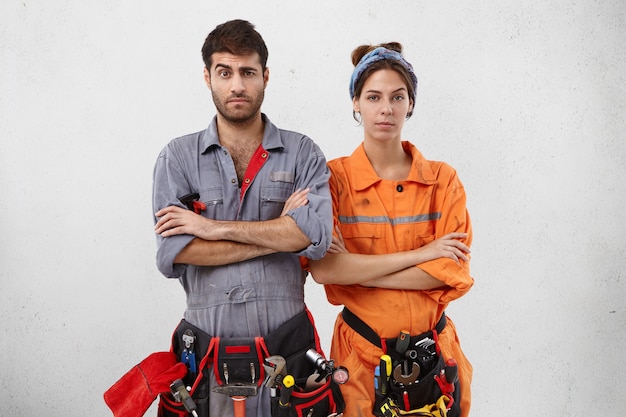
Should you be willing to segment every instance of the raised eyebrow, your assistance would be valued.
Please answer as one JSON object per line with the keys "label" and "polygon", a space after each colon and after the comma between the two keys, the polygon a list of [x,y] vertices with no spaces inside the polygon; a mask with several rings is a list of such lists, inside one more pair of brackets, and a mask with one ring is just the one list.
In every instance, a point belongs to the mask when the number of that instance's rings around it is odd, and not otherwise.
{"label": "raised eyebrow", "polygon": [[216,63],[214,67],[214,70],[217,70],[221,68],[223,69],[232,70],[232,67],[226,64],[220,63]]}

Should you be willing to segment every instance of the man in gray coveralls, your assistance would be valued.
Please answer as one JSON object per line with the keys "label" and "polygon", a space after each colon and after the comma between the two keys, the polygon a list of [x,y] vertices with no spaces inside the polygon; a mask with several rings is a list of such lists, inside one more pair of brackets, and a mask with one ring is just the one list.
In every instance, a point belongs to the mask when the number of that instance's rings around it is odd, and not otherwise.
{"label": "man in gray coveralls", "polygon": [[[217,113],[207,129],[172,140],[159,154],[154,170],[153,204],[158,245],[157,256],[158,269],[167,277],[179,279],[186,293],[187,303],[184,319],[210,335],[231,338],[265,336],[289,319],[304,311],[304,284],[307,273],[301,268],[300,257],[319,259],[324,256],[332,241],[332,207],[327,181],[329,176],[324,155],[311,139],[301,134],[277,128],[260,110],[269,76],[266,44],[248,21],[234,20],[218,26],[209,34],[202,48],[205,81],[212,94]],[[246,417],[270,417],[269,395],[265,387],[260,387],[258,395],[246,400]],[[209,404],[210,416],[233,415],[232,401],[228,396],[211,392]],[[193,206],[187,205],[181,197],[195,194]],[[212,372],[211,387],[216,383]]]}

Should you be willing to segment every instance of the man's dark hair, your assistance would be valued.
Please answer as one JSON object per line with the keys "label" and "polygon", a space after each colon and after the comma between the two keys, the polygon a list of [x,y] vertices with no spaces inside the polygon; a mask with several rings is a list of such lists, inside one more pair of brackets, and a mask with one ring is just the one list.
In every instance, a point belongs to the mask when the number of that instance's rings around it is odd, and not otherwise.
{"label": "man's dark hair", "polygon": [[265,42],[259,33],[254,29],[254,25],[247,21],[238,19],[229,21],[217,26],[207,37],[202,48],[202,57],[206,68],[210,70],[212,62],[211,59],[213,53],[220,52],[230,53],[234,55],[248,55],[257,52],[259,56],[262,69],[265,72],[268,55],[268,51]]}

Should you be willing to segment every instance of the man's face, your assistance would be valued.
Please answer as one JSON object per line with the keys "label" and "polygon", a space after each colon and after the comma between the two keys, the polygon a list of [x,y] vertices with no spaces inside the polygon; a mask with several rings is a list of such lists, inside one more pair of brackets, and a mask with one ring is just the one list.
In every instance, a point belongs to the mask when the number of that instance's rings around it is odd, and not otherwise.
{"label": "man's face", "polygon": [[205,68],[204,73],[205,80],[212,93],[213,100],[218,112],[227,122],[238,124],[245,124],[258,116],[264,96],[264,90],[267,84],[269,73],[267,68],[263,71],[257,53],[246,55],[236,55],[221,52],[212,54],[212,63],[210,69]]}

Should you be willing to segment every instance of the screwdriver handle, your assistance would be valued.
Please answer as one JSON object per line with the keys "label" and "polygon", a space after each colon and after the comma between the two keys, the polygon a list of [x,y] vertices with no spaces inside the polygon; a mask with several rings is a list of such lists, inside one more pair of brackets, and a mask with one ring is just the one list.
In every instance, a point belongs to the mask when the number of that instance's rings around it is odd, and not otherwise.
{"label": "screwdriver handle", "polygon": [[289,406],[291,394],[293,390],[295,384],[295,380],[292,375],[288,374],[283,377],[282,382],[282,387],[280,393],[279,406],[284,407]]}
{"label": "screwdriver handle", "polygon": [[379,369],[380,375],[380,390],[383,395],[387,395],[389,392],[389,380],[391,375],[392,369],[392,361],[390,355],[385,354],[380,357]]}
{"label": "screwdriver handle", "polygon": [[197,412],[197,408],[192,398],[186,388],[182,380],[183,379],[176,379],[170,386],[171,392],[176,396],[178,396],[183,405],[185,409],[195,417],[198,416]]}
{"label": "screwdriver handle", "polygon": [[408,349],[410,342],[410,333],[406,330],[401,330],[399,335],[396,341],[396,351],[401,354],[405,354],[403,353]]}
{"label": "screwdriver handle", "polygon": [[445,377],[446,381],[450,384],[455,384],[453,383],[457,380],[458,374],[458,366],[456,361],[454,358],[450,358],[446,361],[445,366]]}

